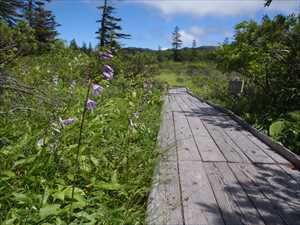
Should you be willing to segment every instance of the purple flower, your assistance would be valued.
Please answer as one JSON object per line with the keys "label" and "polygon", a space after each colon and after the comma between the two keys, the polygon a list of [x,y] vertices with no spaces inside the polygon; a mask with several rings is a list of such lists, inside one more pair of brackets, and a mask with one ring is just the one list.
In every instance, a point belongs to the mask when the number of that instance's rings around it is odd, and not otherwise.
{"label": "purple flower", "polygon": [[62,124],[65,126],[73,124],[76,120],[75,118],[67,118],[69,119],[62,120]]}
{"label": "purple flower", "polygon": [[113,56],[110,51],[106,51],[108,52],[101,52],[100,54],[100,58],[103,60],[110,60],[114,57]]}
{"label": "purple flower", "polygon": [[108,65],[104,65],[103,74],[105,78],[105,79],[110,80],[113,78],[114,72],[113,68],[112,67]]}
{"label": "purple flower", "polygon": [[92,88],[93,90],[93,94],[92,92],[93,96],[97,96],[98,95],[103,91],[103,87],[99,86],[101,85],[93,84]]}
{"label": "purple flower", "polygon": [[86,104],[87,109],[91,110],[96,108],[97,103],[94,101],[90,99],[89,98]]}

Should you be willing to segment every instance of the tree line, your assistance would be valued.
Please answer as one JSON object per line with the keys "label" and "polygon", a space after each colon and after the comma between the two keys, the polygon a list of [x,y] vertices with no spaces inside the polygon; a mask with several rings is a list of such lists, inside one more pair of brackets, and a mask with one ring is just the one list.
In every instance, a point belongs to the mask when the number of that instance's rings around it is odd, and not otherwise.
{"label": "tree line", "polygon": [[[51,49],[51,47],[58,39],[58,34],[57,27],[60,26],[57,22],[55,16],[51,10],[47,9],[47,4],[53,0],[0,0],[0,58],[0,62],[4,63],[19,55],[26,55],[34,53],[42,53]],[[121,18],[115,16],[115,7],[113,7],[111,1],[105,0],[104,1],[103,5],[98,7],[100,19],[94,22],[99,23],[99,27],[96,32],[96,36],[99,42],[97,47],[102,48],[104,47],[112,49],[121,47],[120,40],[131,36],[122,32],[122,27],[120,26]],[[70,47],[73,49],[80,49],[87,53],[91,53],[94,49],[90,43],[88,47],[85,42],[80,48],[74,39],[70,43]]]}

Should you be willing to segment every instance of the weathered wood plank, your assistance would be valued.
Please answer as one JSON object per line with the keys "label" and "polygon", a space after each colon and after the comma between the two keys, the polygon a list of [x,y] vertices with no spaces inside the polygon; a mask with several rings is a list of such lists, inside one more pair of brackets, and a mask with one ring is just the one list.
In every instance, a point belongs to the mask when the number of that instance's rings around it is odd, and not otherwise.
{"label": "weathered wood plank", "polygon": [[219,116],[212,116],[208,117],[203,117],[203,122],[204,120],[206,124],[210,124],[216,127],[220,127],[230,138],[242,151],[252,162],[257,163],[274,163],[276,162],[265,153],[265,152],[252,142],[244,135],[242,133],[243,128],[240,127],[235,124],[232,124],[230,120],[229,121],[227,117]]}
{"label": "weathered wood plank", "polygon": [[260,169],[261,173],[276,190],[276,194],[282,201],[286,201],[290,205],[298,207],[299,213],[299,217],[300,215],[300,185],[291,177],[280,167],[276,165],[262,164],[258,165],[255,166]]}
{"label": "weathered wood plank", "polygon": [[[215,117],[209,116],[208,115],[207,117],[205,113],[199,113],[201,114],[196,113],[196,114],[201,120],[205,128],[216,144],[228,162],[249,162],[248,158],[246,156],[241,150],[230,138],[224,131],[222,126],[217,126],[214,122],[216,117],[217,118],[224,118],[220,116]],[[195,104],[190,101],[190,104],[196,107]]]}
{"label": "weathered wood plank", "polygon": [[[299,225],[300,223],[300,215],[298,211],[293,207],[285,200],[283,199],[278,195],[277,194],[280,190],[279,188],[278,190],[278,185],[270,184],[267,178],[266,177],[267,175],[265,170],[261,170],[259,167],[251,165],[252,164],[237,164],[237,168],[236,169],[241,171],[248,177],[252,180],[258,188],[272,203],[272,204],[276,209],[278,213],[284,222],[289,225]],[[273,177],[275,175],[269,174]]]}
{"label": "weathered wood plank", "polygon": [[182,225],[183,223],[181,196],[179,184],[179,177],[178,173],[177,162],[167,162],[165,161],[160,163],[158,178],[155,182],[157,182],[155,187],[152,191],[149,198],[147,224],[152,225]]}
{"label": "weathered wood plank", "polygon": [[[216,144],[204,126],[197,114],[191,112],[185,114],[189,125],[193,134],[194,138],[195,141],[200,154],[203,161],[226,161],[226,160]],[[189,103],[187,104],[184,100],[183,95],[176,97],[177,102],[178,100],[183,107],[188,111],[192,111],[192,109]]]}
{"label": "weathered wood plank", "polygon": [[178,105],[175,100],[174,95],[168,95],[169,109],[171,112],[180,111],[181,111],[181,109]]}
{"label": "weathered wood plank", "polygon": [[[223,195],[221,195],[220,202],[224,202],[227,201],[231,203],[232,211],[226,209],[222,209],[222,213],[227,216],[229,214],[236,213],[239,217],[239,223],[245,224],[249,224],[264,225],[264,223],[258,212],[242,188],[230,169],[227,163],[222,162],[216,163],[207,167],[209,170],[213,171],[218,178],[221,182],[222,192]],[[211,184],[216,186],[216,183]]]}
{"label": "weathered wood plank", "polygon": [[177,160],[176,148],[175,131],[173,119],[173,115],[168,97],[165,97],[161,125],[158,137],[158,144],[160,148],[163,155],[162,154],[162,159],[165,160]]}
{"label": "weathered wood plank", "polygon": [[180,172],[180,176],[182,191],[183,204],[185,224],[188,225],[194,225],[198,224],[209,225],[224,225],[222,217],[220,213],[219,207],[216,201],[203,167],[202,166],[202,162],[179,162]]}
{"label": "weathered wood plank", "polygon": [[197,160],[201,160],[200,156],[191,131],[186,119],[184,113],[180,112],[174,112],[175,133],[176,137],[177,145],[178,156],[179,160],[188,160],[192,161]]}
{"label": "weathered wood plank", "polygon": [[168,93],[171,94],[178,94],[187,93],[187,89],[185,88],[178,88],[174,89],[169,89]]}
{"label": "weathered wood plank", "polygon": [[241,212],[233,198],[230,192],[225,191],[226,189],[227,184],[223,176],[217,168],[215,164],[216,163],[204,163],[205,170],[212,188],[216,199],[221,211],[224,220],[226,224],[235,225],[243,225],[243,221],[241,219]]}
{"label": "weathered wood plank", "polygon": [[194,105],[194,107],[199,113],[200,114],[208,116],[209,115],[220,116],[225,115],[227,115],[222,112],[211,106],[204,102],[199,101],[198,99],[190,95],[188,95],[187,98],[190,102],[190,103]]}
{"label": "weathered wood plank", "polygon": [[274,151],[268,146],[252,134],[250,132],[243,129],[241,132],[249,138],[250,140],[251,141],[260,148],[269,156],[276,162],[282,164],[291,164],[290,162]]}
{"label": "weathered wood plank", "polygon": [[[211,103],[207,102],[207,104],[208,104],[229,116],[236,121],[244,128],[254,135],[256,137],[267,145],[274,151],[282,156],[292,163],[299,171],[300,168],[300,157],[282,145],[281,143],[277,142],[268,136],[263,133],[259,132],[258,130],[251,126],[239,117],[229,110],[220,107]],[[192,93],[188,90],[187,91],[188,93],[197,99],[201,99],[200,98]]]}
{"label": "weathered wood plank", "polygon": [[[228,129],[229,128],[234,128],[237,130],[246,137],[255,145],[259,148],[271,158],[276,162],[282,164],[289,164],[291,163],[274,151],[268,146],[256,137],[251,133],[245,129],[239,124],[235,121],[229,116],[223,116],[224,118],[224,122],[222,123],[227,124]],[[223,118],[219,118],[220,121]]]}
{"label": "weathered wood plank", "polygon": [[300,185],[300,171],[295,169],[289,168],[289,166],[285,165],[279,165],[281,168],[283,170],[291,177]]}
{"label": "weathered wood plank", "polygon": [[254,144],[238,130],[234,128],[225,128],[225,131],[231,138],[239,147],[250,159],[252,162],[257,163],[275,163],[275,161],[267,155],[267,154]]}
{"label": "weathered wood plank", "polygon": [[239,169],[238,164],[234,163],[230,163],[229,165],[231,168],[236,177],[240,184],[243,188],[254,205],[265,222],[266,224],[275,225],[282,225],[286,224],[284,222],[279,215],[279,214],[278,210],[266,196],[261,193],[259,189],[251,179]]}
{"label": "weathered wood plank", "polygon": [[226,133],[223,128],[210,122],[212,120],[209,118],[210,119],[203,117],[200,119],[202,120],[204,125],[218,146],[229,163],[230,162],[250,162],[248,158],[246,156],[241,150],[232,140]]}

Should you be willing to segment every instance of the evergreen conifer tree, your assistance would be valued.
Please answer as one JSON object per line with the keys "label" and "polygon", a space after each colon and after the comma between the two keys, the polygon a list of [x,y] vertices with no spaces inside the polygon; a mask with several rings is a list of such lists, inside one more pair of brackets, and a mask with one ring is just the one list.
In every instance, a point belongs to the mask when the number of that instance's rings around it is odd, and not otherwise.
{"label": "evergreen conifer tree", "polygon": [[35,11],[41,4],[45,4],[45,2],[49,2],[52,0],[23,0],[24,2],[24,8],[23,6],[24,15],[23,15],[25,19],[31,27],[33,24],[33,23]]}
{"label": "evergreen conifer tree", "polygon": [[91,43],[89,41],[88,52],[91,53],[93,52],[93,48]]}
{"label": "evergreen conifer tree", "polygon": [[88,53],[88,50],[87,45],[84,41],[81,48],[81,49],[83,52]]}
{"label": "evergreen conifer tree", "polygon": [[15,25],[15,24],[17,20],[20,15],[18,14],[17,10],[23,6],[22,1],[23,0],[0,0],[0,18],[1,22],[2,20],[9,24],[10,25]]}
{"label": "evergreen conifer tree", "polygon": [[45,9],[44,6],[44,2],[40,1],[36,2],[36,4],[37,8],[35,10],[34,15],[33,13],[32,27],[35,31],[35,35],[38,42],[39,41],[44,47],[48,48],[50,43],[53,42],[58,34],[56,27],[60,25],[56,23],[55,18],[51,11]]}
{"label": "evergreen conifer tree", "polygon": [[196,40],[193,40],[192,44],[192,48],[195,49],[197,47],[197,43]]}
{"label": "evergreen conifer tree", "polygon": [[78,49],[78,46],[75,39],[72,39],[69,46],[71,49],[76,50]]}
{"label": "evergreen conifer tree", "polygon": [[127,39],[131,36],[129,34],[121,33],[122,27],[118,24],[121,22],[121,18],[120,18],[113,16],[115,9],[113,6],[109,5],[108,0],[104,0],[104,5],[99,7],[97,7],[101,12],[102,14],[101,19],[97,21],[101,25],[96,33],[99,40],[99,46],[102,47],[106,46],[115,47],[119,47],[118,39]]}
{"label": "evergreen conifer tree", "polygon": [[179,31],[179,27],[177,26],[176,26],[173,33],[172,34],[172,43],[174,55],[174,61],[178,61],[179,59],[178,55],[178,51],[182,45],[181,35]]}

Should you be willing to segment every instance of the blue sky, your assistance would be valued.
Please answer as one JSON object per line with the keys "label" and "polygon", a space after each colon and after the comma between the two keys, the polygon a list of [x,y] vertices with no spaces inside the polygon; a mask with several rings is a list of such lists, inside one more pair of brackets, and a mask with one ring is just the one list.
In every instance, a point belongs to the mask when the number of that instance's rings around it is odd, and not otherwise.
{"label": "blue sky", "polygon": [[[300,6],[300,0],[275,0],[271,7],[267,9],[263,7],[264,0],[110,0],[117,9],[115,14],[123,19],[122,26],[124,31],[132,35],[131,39],[122,41],[125,47],[140,47],[156,49],[160,46],[163,48],[171,48],[170,37],[175,26],[178,25],[181,30],[182,38],[184,42],[184,46],[190,47],[194,38],[197,42],[197,45],[216,45],[224,41],[225,37],[232,38],[235,24],[245,20],[253,19],[259,21],[266,14],[272,17],[277,14],[281,13],[286,15],[295,12],[299,12]],[[60,34],[60,38],[64,40],[69,41],[75,38],[78,44],[87,43],[91,42],[95,46],[97,43],[95,32],[99,24],[95,23],[100,16],[100,12],[95,8],[103,3],[103,0],[53,0],[48,6],[54,13],[57,20],[61,25],[58,29]]]}

